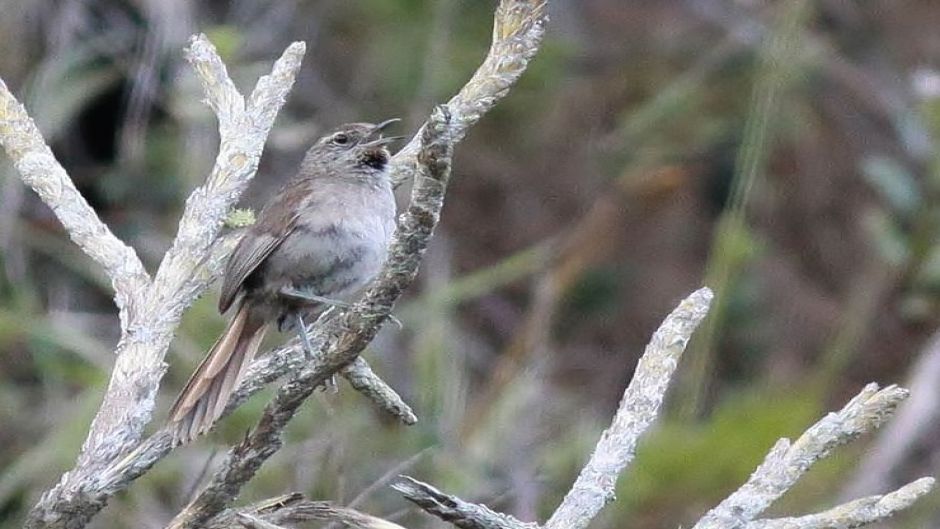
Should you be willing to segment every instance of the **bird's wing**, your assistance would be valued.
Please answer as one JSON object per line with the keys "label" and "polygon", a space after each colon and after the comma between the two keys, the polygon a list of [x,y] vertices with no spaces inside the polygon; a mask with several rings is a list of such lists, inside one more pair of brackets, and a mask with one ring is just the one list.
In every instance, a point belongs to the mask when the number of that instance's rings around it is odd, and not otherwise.
{"label": "bird's wing", "polygon": [[285,193],[286,189],[276,195],[275,200],[267,205],[261,212],[258,219],[237,244],[226,265],[219,305],[219,311],[224,313],[233,303],[246,279],[285,239],[296,227],[299,214],[298,201],[303,196],[299,193]]}

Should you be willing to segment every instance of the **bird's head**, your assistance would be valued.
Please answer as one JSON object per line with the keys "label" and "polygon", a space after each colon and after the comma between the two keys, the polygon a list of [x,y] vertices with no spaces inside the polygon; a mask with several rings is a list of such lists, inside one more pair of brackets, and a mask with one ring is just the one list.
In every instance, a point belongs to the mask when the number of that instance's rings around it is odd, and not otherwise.
{"label": "bird's head", "polygon": [[311,175],[364,177],[384,175],[391,156],[387,148],[388,144],[401,139],[401,137],[383,137],[382,132],[385,128],[400,120],[395,118],[377,124],[367,123],[350,123],[338,127],[322,137],[308,150],[302,165],[302,171]]}

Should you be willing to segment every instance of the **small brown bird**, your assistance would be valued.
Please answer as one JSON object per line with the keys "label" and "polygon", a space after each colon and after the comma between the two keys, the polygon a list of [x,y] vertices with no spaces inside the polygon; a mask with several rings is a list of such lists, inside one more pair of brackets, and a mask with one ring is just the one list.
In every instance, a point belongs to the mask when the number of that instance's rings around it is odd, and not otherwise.
{"label": "small brown bird", "polygon": [[209,429],[222,413],[233,390],[257,351],[269,325],[276,322],[280,330],[293,327],[299,334],[309,354],[310,348],[306,333],[305,317],[319,314],[331,305],[340,305],[376,275],[385,259],[388,244],[395,227],[395,203],[387,166],[391,156],[385,145],[398,139],[382,137],[381,132],[397,118],[377,124],[357,123],[344,125],[317,141],[307,152],[296,176],[289,180],[267,204],[239,242],[227,262],[219,305],[222,314],[234,305],[234,313],[223,333],[193,374],[170,410],[169,420],[176,444],[186,443]]}

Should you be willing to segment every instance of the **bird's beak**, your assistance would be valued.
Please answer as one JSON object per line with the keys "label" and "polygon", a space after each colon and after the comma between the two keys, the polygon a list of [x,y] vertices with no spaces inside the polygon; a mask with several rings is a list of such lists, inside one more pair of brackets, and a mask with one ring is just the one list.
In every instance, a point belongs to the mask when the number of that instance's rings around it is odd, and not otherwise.
{"label": "bird's beak", "polygon": [[374,126],[371,132],[371,134],[381,133],[385,128],[394,123],[401,121],[400,118],[392,118],[387,120],[386,120],[375,125]]}
{"label": "bird's beak", "polygon": [[383,146],[405,138],[402,136],[398,136],[382,137],[381,132],[391,124],[401,121],[399,118],[393,118],[384,121],[373,126],[373,127],[370,133],[370,137],[377,134],[380,136],[373,140],[360,144],[360,147],[372,147]]}
{"label": "bird's beak", "polygon": [[405,136],[392,136],[388,137],[381,137],[366,143],[360,144],[360,147],[369,147],[382,146],[401,140],[405,138]]}

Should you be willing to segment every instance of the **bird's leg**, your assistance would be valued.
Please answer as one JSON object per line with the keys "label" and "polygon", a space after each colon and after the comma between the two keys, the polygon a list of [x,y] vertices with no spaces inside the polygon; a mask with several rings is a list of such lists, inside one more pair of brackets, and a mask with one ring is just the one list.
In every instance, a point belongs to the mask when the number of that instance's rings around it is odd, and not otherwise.
{"label": "bird's leg", "polygon": [[306,357],[308,361],[313,359],[314,354],[313,347],[307,334],[307,328],[303,318],[302,312],[298,310],[294,312],[295,322],[298,334],[304,347]]}
{"label": "bird's leg", "polygon": [[340,308],[348,309],[352,307],[352,304],[347,302],[321,296],[289,287],[283,287],[280,292],[283,296],[294,299],[308,302],[327,305]]}
{"label": "bird's leg", "polygon": [[[309,361],[313,359],[314,355],[312,343],[310,341],[307,332],[307,328],[303,318],[302,311],[299,310],[294,312],[295,325],[304,349],[306,358]],[[322,387],[329,390],[334,393],[338,391],[335,373],[329,377]]]}
{"label": "bird's leg", "polygon": [[[353,305],[352,303],[321,296],[314,294],[298,290],[291,287],[283,287],[280,292],[283,296],[297,300],[328,305],[332,307],[346,309],[351,309]],[[403,323],[398,318],[391,314],[387,315],[391,322],[397,326],[400,330],[403,329]]]}

